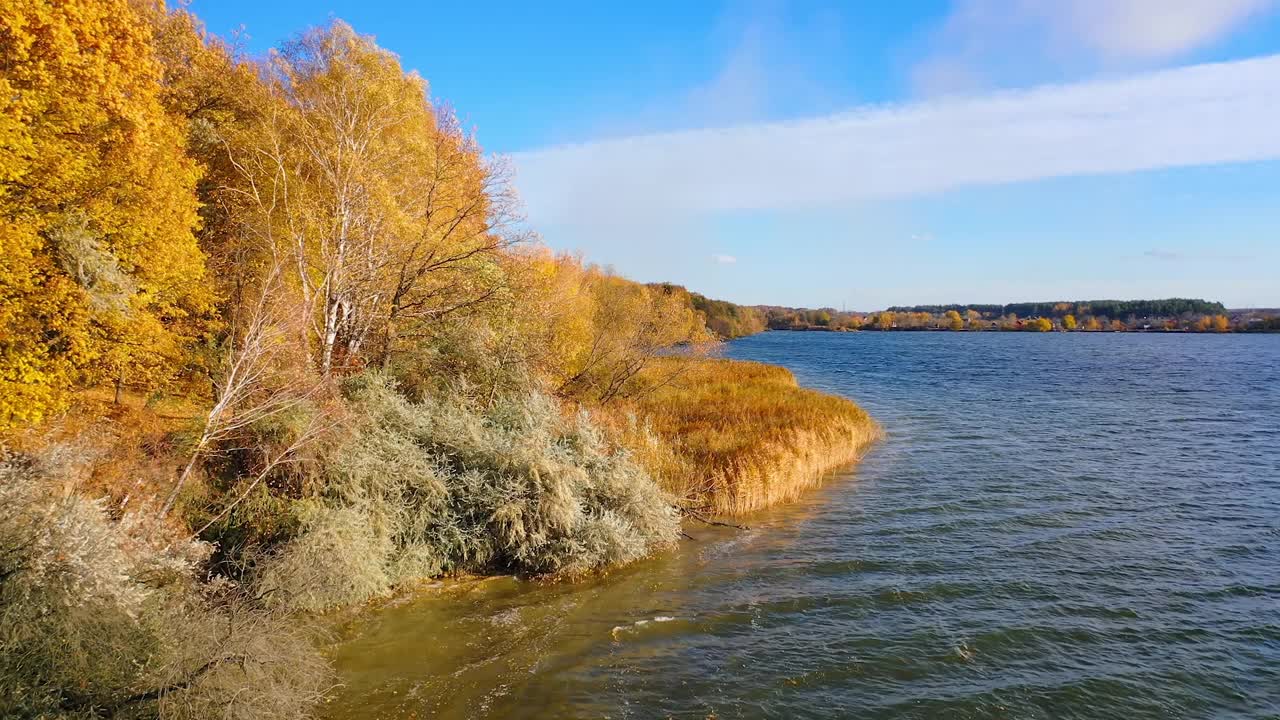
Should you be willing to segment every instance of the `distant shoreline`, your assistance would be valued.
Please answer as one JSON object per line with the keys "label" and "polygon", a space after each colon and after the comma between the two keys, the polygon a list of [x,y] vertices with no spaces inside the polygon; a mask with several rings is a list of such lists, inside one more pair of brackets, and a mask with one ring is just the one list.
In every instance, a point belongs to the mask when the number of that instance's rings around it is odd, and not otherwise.
{"label": "distant shoreline", "polygon": [[865,312],[831,308],[801,308],[767,305],[738,305],[727,301],[710,299],[671,284],[659,284],[665,292],[686,294],[693,309],[702,314],[709,329],[722,339],[731,339],[769,330],[857,331],[862,330],[887,331],[1018,332],[1141,332],[1244,333],[1280,331],[1280,309],[1266,308],[1229,309],[1222,303],[1200,299],[1174,298],[1150,300],[1104,300],[991,304],[967,304],[896,306],[880,311]]}
{"label": "distant shoreline", "polygon": [[968,328],[960,329],[925,327],[897,328],[887,329],[869,327],[857,328],[840,328],[814,326],[810,327],[778,328],[767,328],[759,332],[775,331],[780,332],[875,333],[918,333],[922,332],[935,333],[1034,333],[1095,334],[1173,334],[1198,335],[1261,334],[1280,334],[1280,328],[1211,330],[1204,331],[1184,328],[1171,329],[1163,328],[1143,328],[1119,330],[1106,329],[1090,330],[1077,329],[1073,330],[1058,329],[1042,331],[1026,329],[1004,329],[998,328],[978,329]]}

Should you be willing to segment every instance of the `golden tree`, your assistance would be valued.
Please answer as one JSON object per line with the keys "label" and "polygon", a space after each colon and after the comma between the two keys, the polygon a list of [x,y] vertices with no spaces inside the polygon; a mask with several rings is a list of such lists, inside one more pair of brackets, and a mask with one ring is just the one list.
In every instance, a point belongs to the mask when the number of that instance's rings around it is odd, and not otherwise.
{"label": "golden tree", "polygon": [[[682,345],[695,350],[712,341],[701,314],[694,310],[686,296],[670,288],[643,285],[595,268],[580,269],[580,289],[575,293],[578,304],[585,304],[585,312],[577,312],[562,319],[554,335],[559,350],[550,369],[559,394],[604,403],[637,390],[631,382],[662,353]],[[584,326],[575,318],[589,318]]]}
{"label": "golden tree", "polygon": [[274,258],[285,258],[292,269],[291,286],[301,300],[307,346],[315,369],[326,375],[339,368],[384,361],[402,341],[415,339],[426,325],[456,311],[494,298],[503,281],[498,252],[518,238],[507,232],[515,222],[515,200],[502,165],[485,161],[473,138],[463,132],[452,114],[432,107],[424,80],[403,71],[395,57],[340,21],[299,36],[271,59],[270,88],[250,125],[238,131],[227,143],[237,176],[226,188],[244,231]]}
{"label": "golden tree", "polygon": [[159,101],[161,71],[152,47],[150,28],[128,0],[3,0],[0,4],[0,222],[0,325],[6,330],[0,344],[0,426],[36,421],[66,405],[69,391],[77,382],[158,383],[177,367],[177,356],[211,310],[203,259],[192,231],[198,222],[195,188],[199,169],[185,154],[183,133]]}

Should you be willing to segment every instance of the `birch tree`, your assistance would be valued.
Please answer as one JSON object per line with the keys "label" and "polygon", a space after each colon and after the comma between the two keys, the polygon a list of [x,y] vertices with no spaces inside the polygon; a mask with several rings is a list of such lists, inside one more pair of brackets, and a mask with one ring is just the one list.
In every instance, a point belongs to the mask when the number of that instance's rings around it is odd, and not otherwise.
{"label": "birch tree", "polygon": [[434,320],[493,298],[503,283],[498,253],[518,240],[516,204],[505,165],[484,158],[473,137],[465,132],[450,111],[432,106],[425,81],[402,70],[396,57],[338,21],[300,36],[272,57],[266,79],[271,87],[254,123],[228,140],[227,151],[238,173],[227,192],[239,205],[245,233],[267,240],[273,260],[287,259],[291,287],[300,295],[304,339],[313,367],[324,376],[386,361],[401,341],[416,339]]}

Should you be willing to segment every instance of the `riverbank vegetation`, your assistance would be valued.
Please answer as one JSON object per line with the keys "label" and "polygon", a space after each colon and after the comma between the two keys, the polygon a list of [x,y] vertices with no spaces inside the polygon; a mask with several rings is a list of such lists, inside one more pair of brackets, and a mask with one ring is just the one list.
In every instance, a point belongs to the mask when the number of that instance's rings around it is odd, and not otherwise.
{"label": "riverbank vegetation", "polygon": [[724,360],[691,361],[683,358],[664,358],[651,370],[653,389],[636,397],[627,408],[646,421],[644,430],[657,440],[647,449],[643,441],[636,443],[638,458],[666,481],[669,490],[681,499],[682,506],[698,513],[740,515],[794,499],[834,469],[852,464],[882,434],[878,425],[860,408],[848,400],[801,388],[787,369],[758,363]]}
{"label": "riverbank vegetation", "polygon": [[799,388],[785,370],[708,359],[716,339],[759,330],[761,318],[667,285],[642,285],[544,248],[524,228],[507,166],[483,154],[475,139],[396,57],[339,21],[306,32],[263,59],[249,58],[204,31],[192,15],[143,0],[18,1],[0,12],[0,252],[0,715],[7,717],[303,717],[332,683],[305,616],[375,598],[418,578],[461,572],[575,576],[639,559],[678,541],[682,513],[739,512],[786,500],[862,450],[876,426],[851,403]]}
{"label": "riverbank vegetation", "polygon": [[709,299],[694,292],[690,298],[693,307],[704,315],[708,328],[718,336],[724,339],[731,339],[751,335],[765,330],[769,326],[764,312],[758,308],[733,304],[726,301]]}

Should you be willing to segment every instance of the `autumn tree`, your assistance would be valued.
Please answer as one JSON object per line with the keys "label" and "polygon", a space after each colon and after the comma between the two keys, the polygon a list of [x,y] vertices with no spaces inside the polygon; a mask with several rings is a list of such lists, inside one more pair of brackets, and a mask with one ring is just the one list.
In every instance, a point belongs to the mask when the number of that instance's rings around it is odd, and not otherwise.
{"label": "autumn tree", "polygon": [[510,366],[524,365],[538,375],[548,379],[553,389],[562,386],[586,366],[597,331],[593,270],[585,266],[579,257],[567,254],[556,255],[544,247],[529,247],[514,254],[512,266],[508,273],[509,294],[505,299],[506,304],[489,323],[500,335],[492,353]]}
{"label": "autumn tree", "polygon": [[628,392],[630,381],[663,352],[682,345],[700,345],[711,340],[700,315],[678,294],[639,284],[595,268],[587,268],[584,276],[589,321],[578,343],[564,348],[565,361],[557,389],[559,394],[604,403]]}
{"label": "autumn tree", "polygon": [[484,160],[477,145],[451,114],[431,106],[424,80],[402,70],[396,57],[337,21],[298,37],[272,58],[268,79],[272,91],[255,124],[227,143],[240,177],[231,190],[238,193],[246,225],[276,257],[287,257],[293,270],[291,287],[299,294],[306,318],[306,344],[315,369],[326,376],[337,368],[384,362],[400,341],[415,339],[424,324],[493,297],[502,280],[495,254],[519,238],[508,232],[515,221],[515,202],[504,166]]}
{"label": "autumn tree", "polygon": [[722,339],[731,339],[761,332],[767,327],[767,318],[759,308],[738,305],[725,301],[711,299],[696,293],[690,293],[680,286],[668,285],[688,294],[692,306],[704,316],[707,327]]}
{"label": "autumn tree", "polygon": [[166,112],[159,98],[161,69],[151,46],[151,29],[128,0],[69,0],[53,3],[30,0],[6,0],[0,6],[0,245],[0,327],[0,426],[36,421],[66,405],[70,388],[79,383],[113,382],[153,385],[164,381],[180,365],[182,350],[200,333],[212,307],[202,255],[192,232],[198,222],[194,189],[200,171],[186,155],[183,129]]}
{"label": "autumn tree", "polygon": [[956,310],[948,310],[944,315],[946,323],[950,330],[956,331],[963,330],[965,325],[964,320]]}
{"label": "autumn tree", "polygon": [[268,245],[253,231],[255,208],[248,207],[240,187],[243,176],[235,161],[252,143],[245,142],[261,124],[261,115],[272,111],[269,85],[262,80],[260,65],[243,56],[236,47],[208,32],[196,17],[184,9],[169,10],[158,4],[148,7],[148,18],[153,28],[153,44],[162,68],[160,100],[172,116],[182,123],[187,136],[187,152],[204,170],[197,186],[201,220],[197,238],[204,253],[226,323],[223,334],[235,334],[240,311],[255,304],[262,281],[275,265]]}
{"label": "autumn tree", "polygon": [[1064,328],[1069,331],[1073,331],[1077,329],[1078,325],[1077,320],[1073,314],[1065,314],[1062,319],[1062,323]]}
{"label": "autumn tree", "polygon": [[1214,332],[1227,332],[1230,327],[1229,319],[1224,315],[1219,314],[1214,316],[1212,322]]}

